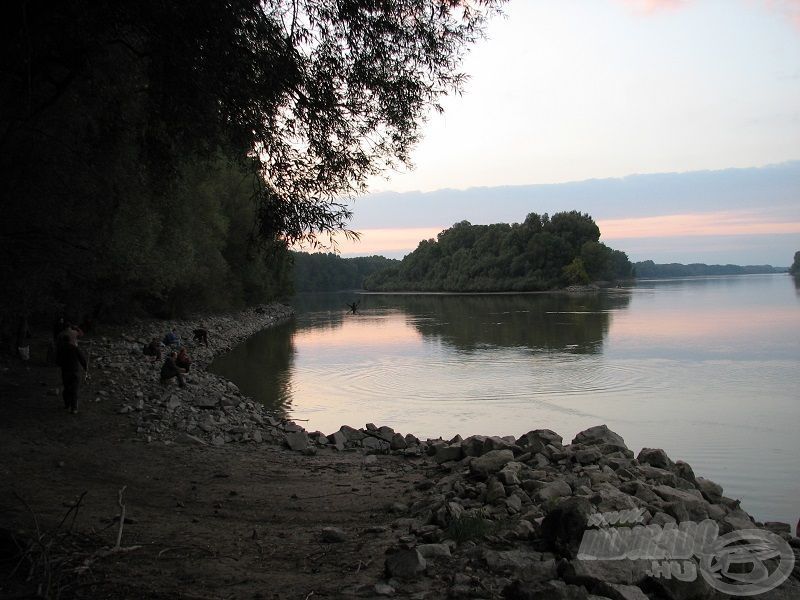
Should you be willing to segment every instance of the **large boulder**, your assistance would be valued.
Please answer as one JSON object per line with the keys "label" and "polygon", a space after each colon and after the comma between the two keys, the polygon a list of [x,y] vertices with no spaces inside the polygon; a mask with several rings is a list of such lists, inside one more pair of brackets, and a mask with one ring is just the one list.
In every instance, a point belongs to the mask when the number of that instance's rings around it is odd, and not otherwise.
{"label": "large boulder", "polygon": [[593,445],[608,444],[622,448],[627,448],[622,437],[612,431],[604,424],[589,428],[577,434],[571,444]]}
{"label": "large boulder", "polygon": [[560,501],[546,516],[542,522],[541,533],[547,547],[559,555],[568,558],[576,558],[581,541],[588,526],[589,517],[593,512],[593,507],[587,498],[579,497],[571,497]]}
{"label": "large boulder", "polygon": [[420,576],[425,570],[427,566],[426,560],[417,549],[403,549],[388,556],[385,562],[385,568],[387,576],[402,579],[414,579]]}
{"label": "large boulder", "polygon": [[557,479],[556,481],[550,482],[539,488],[535,495],[540,502],[546,502],[555,500],[562,497],[569,496],[572,494],[572,490],[569,484],[562,479]]}
{"label": "large boulder", "polygon": [[306,432],[302,431],[298,431],[296,432],[290,432],[285,434],[286,443],[291,450],[298,451],[303,451],[310,447],[310,441]]}
{"label": "large boulder", "polygon": [[484,443],[487,437],[479,435],[475,435],[467,438],[461,442],[462,449],[465,456],[471,456],[475,457],[480,456],[484,453]]}
{"label": "large boulder", "polygon": [[637,460],[642,464],[647,464],[662,469],[671,469],[674,465],[673,461],[669,458],[663,449],[642,448],[637,457]]}
{"label": "large boulder", "polygon": [[703,496],[707,500],[712,503],[717,503],[721,501],[723,494],[723,488],[718,484],[710,480],[698,476],[697,481],[697,485]]}
{"label": "large boulder", "polygon": [[434,457],[437,463],[441,463],[460,460],[463,456],[463,451],[460,444],[449,445],[445,444],[440,444],[435,446],[435,450]]}
{"label": "large boulder", "polygon": [[499,471],[508,463],[514,460],[514,455],[512,451],[508,449],[490,451],[483,455],[473,459],[470,463],[470,470],[472,474],[480,478],[484,478]]}

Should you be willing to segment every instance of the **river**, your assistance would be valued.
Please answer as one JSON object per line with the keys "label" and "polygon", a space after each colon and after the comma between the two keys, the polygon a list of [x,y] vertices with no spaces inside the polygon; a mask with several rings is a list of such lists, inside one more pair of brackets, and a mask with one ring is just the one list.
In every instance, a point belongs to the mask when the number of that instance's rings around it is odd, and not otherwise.
{"label": "river", "polygon": [[[800,514],[800,332],[800,293],[791,277],[777,274],[638,281],[636,286],[587,294],[468,295],[334,294],[299,296],[293,301],[298,314],[291,322],[258,334],[214,362],[212,370],[233,380],[242,390],[275,411],[305,421],[308,430],[331,433],[344,424],[358,427],[370,422],[423,438],[473,434],[518,436],[532,429],[550,428],[569,441],[578,431],[603,422],[622,436],[634,453],[643,447],[662,447],[673,460],[686,460],[698,474],[722,484],[728,497],[741,498],[746,509],[759,519],[796,522]],[[348,314],[346,303],[360,298],[358,314]]]}

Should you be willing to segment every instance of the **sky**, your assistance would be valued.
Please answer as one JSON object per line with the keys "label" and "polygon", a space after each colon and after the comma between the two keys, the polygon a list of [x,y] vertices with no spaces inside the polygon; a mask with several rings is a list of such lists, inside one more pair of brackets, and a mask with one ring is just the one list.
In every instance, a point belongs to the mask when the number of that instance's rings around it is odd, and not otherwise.
{"label": "sky", "polygon": [[341,239],[339,249],[343,256],[379,254],[400,257],[416,248],[417,243],[464,219],[474,223],[519,222],[530,212],[577,210],[591,214],[600,226],[604,243],[627,252],[632,260],[788,265],[800,244],[800,0],[510,0],[504,15],[490,23],[488,38],[473,48],[462,69],[471,76],[463,95],[445,98],[443,115],[433,114],[423,126],[423,139],[411,156],[416,167],[371,181],[371,193],[354,201],[352,227],[363,234],[356,245]]}

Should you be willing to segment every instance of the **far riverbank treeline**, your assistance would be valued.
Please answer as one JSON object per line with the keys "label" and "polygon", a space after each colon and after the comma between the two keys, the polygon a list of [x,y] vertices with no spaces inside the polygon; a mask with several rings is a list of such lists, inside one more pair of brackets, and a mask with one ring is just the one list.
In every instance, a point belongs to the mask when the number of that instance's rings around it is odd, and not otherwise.
{"label": "far riverbank treeline", "polygon": [[730,264],[721,265],[717,264],[711,265],[700,263],[685,264],[673,263],[661,264],[655,263],[651,260],[634,263],[635,273],[638,278],[667,278],[699,276],[737,275],[752,274],[785,273],[788,268],[782,267],[774,267],[770,265],[747,265],[743,266]]}
{"label": "far riverbank treeline", "polygon": [[552,215],[530,213],[522,223],[507,224],[475,225],[463,220],[440,233],[436,239],[424,240],[397,265],[375,273],[366,279],[364,287],[370,291],[481,292],[510,291],[540,291],[596,281],[610,282],[633,277],[633,267],[625,253],[611,248],[600,242],[600,230],[590,215],[570,210]]}
{"label": "far riverbank treeline", "polygon": [[343,258],[334,253],[320,253],[292,252],[294,291],[299,293],[349,290],[362,289],[366,278],[377,271],[399,264],[399,260],[378,256]]}

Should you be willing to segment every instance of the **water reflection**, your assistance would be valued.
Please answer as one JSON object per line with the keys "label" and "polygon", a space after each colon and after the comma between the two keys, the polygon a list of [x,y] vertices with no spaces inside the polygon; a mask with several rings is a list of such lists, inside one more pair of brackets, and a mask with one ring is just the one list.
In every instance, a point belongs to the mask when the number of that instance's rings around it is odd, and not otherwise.
{"label": "water reflection", "polygon": [[263,403],[268,408],[283,416],[287,415],[291,412],[292,390],[291,374],[296,354],[293,338],[295,324],[293,320],[278,326],[262,331],[244,341],[232,351],[222,355],[214,360],[210,370],[236,383],[243,393]]}
{"label": "water reflection", "polygon": [[[603,342],[608,333],[613,312],[627,308],[630,301],[629,293],[624,293],[507,295],[443,296],[408,296],[401,299],[398,304],[408,316],[409,321],[426,339],[441,342],[462,352],[471,353],[490,346],[500,348],[522,348],[537,352],[563,351],[578,354],[594,354],[602,352]],[[397,298],[375,298],[376,302],[398,302]]]}

